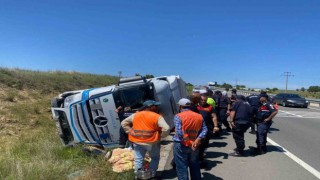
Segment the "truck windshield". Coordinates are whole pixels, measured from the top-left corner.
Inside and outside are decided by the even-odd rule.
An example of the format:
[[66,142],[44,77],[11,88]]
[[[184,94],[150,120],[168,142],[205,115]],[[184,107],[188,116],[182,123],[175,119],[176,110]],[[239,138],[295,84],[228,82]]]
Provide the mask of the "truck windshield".
[[122,103],[125,107],[129,107],[132,109],[137,109],[143,106],[143,102],[146,100],[151,99],[149,100],[154,100],[153,88],[154,87],[149,84],[142,84],[144,85],[133,86],[120,89],[120,98]]

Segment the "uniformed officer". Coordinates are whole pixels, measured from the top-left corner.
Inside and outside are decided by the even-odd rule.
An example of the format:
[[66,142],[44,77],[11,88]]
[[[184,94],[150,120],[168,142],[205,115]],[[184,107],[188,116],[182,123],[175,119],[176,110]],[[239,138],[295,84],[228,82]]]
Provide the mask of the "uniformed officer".
[[222,95],[221,91],[218,91],[216,94],[219,96],[216,96],[217,101],[216,106],[216,110],[218,118],[219,128],[220,130],[222,125],[222,124],[226,127],[226,131],[230,132],[231,130],[231,128],[227,120],[230,113],[231,102],[229,98],[226,96]]
[[256,130],[255,130],[256,128],[255,127],[257,122],[256,118],[258,109],[260,105],[260,98],[259,96],[255,94],[251,94],[251,95],[246,97],[247,102],[250,104],[252,111],[252,118],[251,129],[250,133],[252,134],[256,134]]
[[272,125],[272,118],[276,115],[278,111],[275,109],[273,105],[268,102],[267,101],[267,97],[263,95],[260,95],[260,99],[261,105],[258,109],[257,115],[256,117],[258,122],[257,125],[257,131],[256,135],[257,137],[256,141],[257,145],[257,149],[256,149],[259,154],[265,154],[267,151],[266,145],[267,141],[267,134],[271,125]]
[[237,99],[230,114],[230,122],[232,129],[233,138],[234,138],[236,144],[236,148],[234,152],[229,154],[230,156],[234,156],[239,157],[244,155],[243,151],[245,147],[245,145],[244,134],[249,127],[250,127],[251,123],[252,110],[248,102],[245,101],[245,97],[240,95],[236,97],[238,98]]
[[233,105],[233,104],[237,99],[237,90],[236,89],[232,89],[230,98],[231,104],[232,107]]

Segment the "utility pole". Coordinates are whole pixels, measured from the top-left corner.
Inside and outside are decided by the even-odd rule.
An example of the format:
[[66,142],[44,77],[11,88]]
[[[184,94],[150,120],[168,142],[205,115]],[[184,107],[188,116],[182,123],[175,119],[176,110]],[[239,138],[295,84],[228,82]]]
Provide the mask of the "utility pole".
[[238,79],[235,79],[236,84],[235,88],[237,88],[238,83]]
[[290,73],[292,72],[283,72],[285,73],[281,76],[286,76],[286,86],[285,93],[287,93],[288,77],[289,77],[293,76],[291,77],[295,76]]
[[120,80],[122,72],[123,71],[118,71],[119,76],[119,80]]

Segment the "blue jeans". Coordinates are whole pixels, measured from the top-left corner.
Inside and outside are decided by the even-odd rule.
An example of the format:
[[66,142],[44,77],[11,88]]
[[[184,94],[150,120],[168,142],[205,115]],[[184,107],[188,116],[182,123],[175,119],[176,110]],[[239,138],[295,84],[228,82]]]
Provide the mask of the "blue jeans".
[[157,171],[160,158],[160,142],[157,143],[148,145],[142,145],[134,143],[133,145],[134,149],[134,158],[135,158],[134,162],[135,168],[135,172],[136,172],[143,167],[144,158],[147,151],[148,152],[151,159],[150,165],[150,169],[154,172],[156,172]]
[[192,180],[199,180],[201,179],[201,175],[199,161],[198,156],[199,158],[199,149],[198,149],[194,151],[189,147],[187,147],[183,145],[179,142],[174,142],[174,158],[176,165],[176,169],[177,175],[179,180],[189,180],[188,173],[188,166],[190,169],[190,175]]
[[256,142],[258,146],[262,146],[265,147],[267,142],[267,134],[272,124],[272,121],[267,121],[269,122],[258,122],[257,125],[257,130],[256,135],[257,137]]

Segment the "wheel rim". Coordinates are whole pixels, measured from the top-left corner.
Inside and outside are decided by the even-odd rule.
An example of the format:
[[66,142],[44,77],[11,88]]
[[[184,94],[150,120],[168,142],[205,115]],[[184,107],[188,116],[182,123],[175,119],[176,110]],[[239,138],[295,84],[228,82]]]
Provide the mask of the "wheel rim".
[[284,101],[283,104],[284,108],[286,105]]

